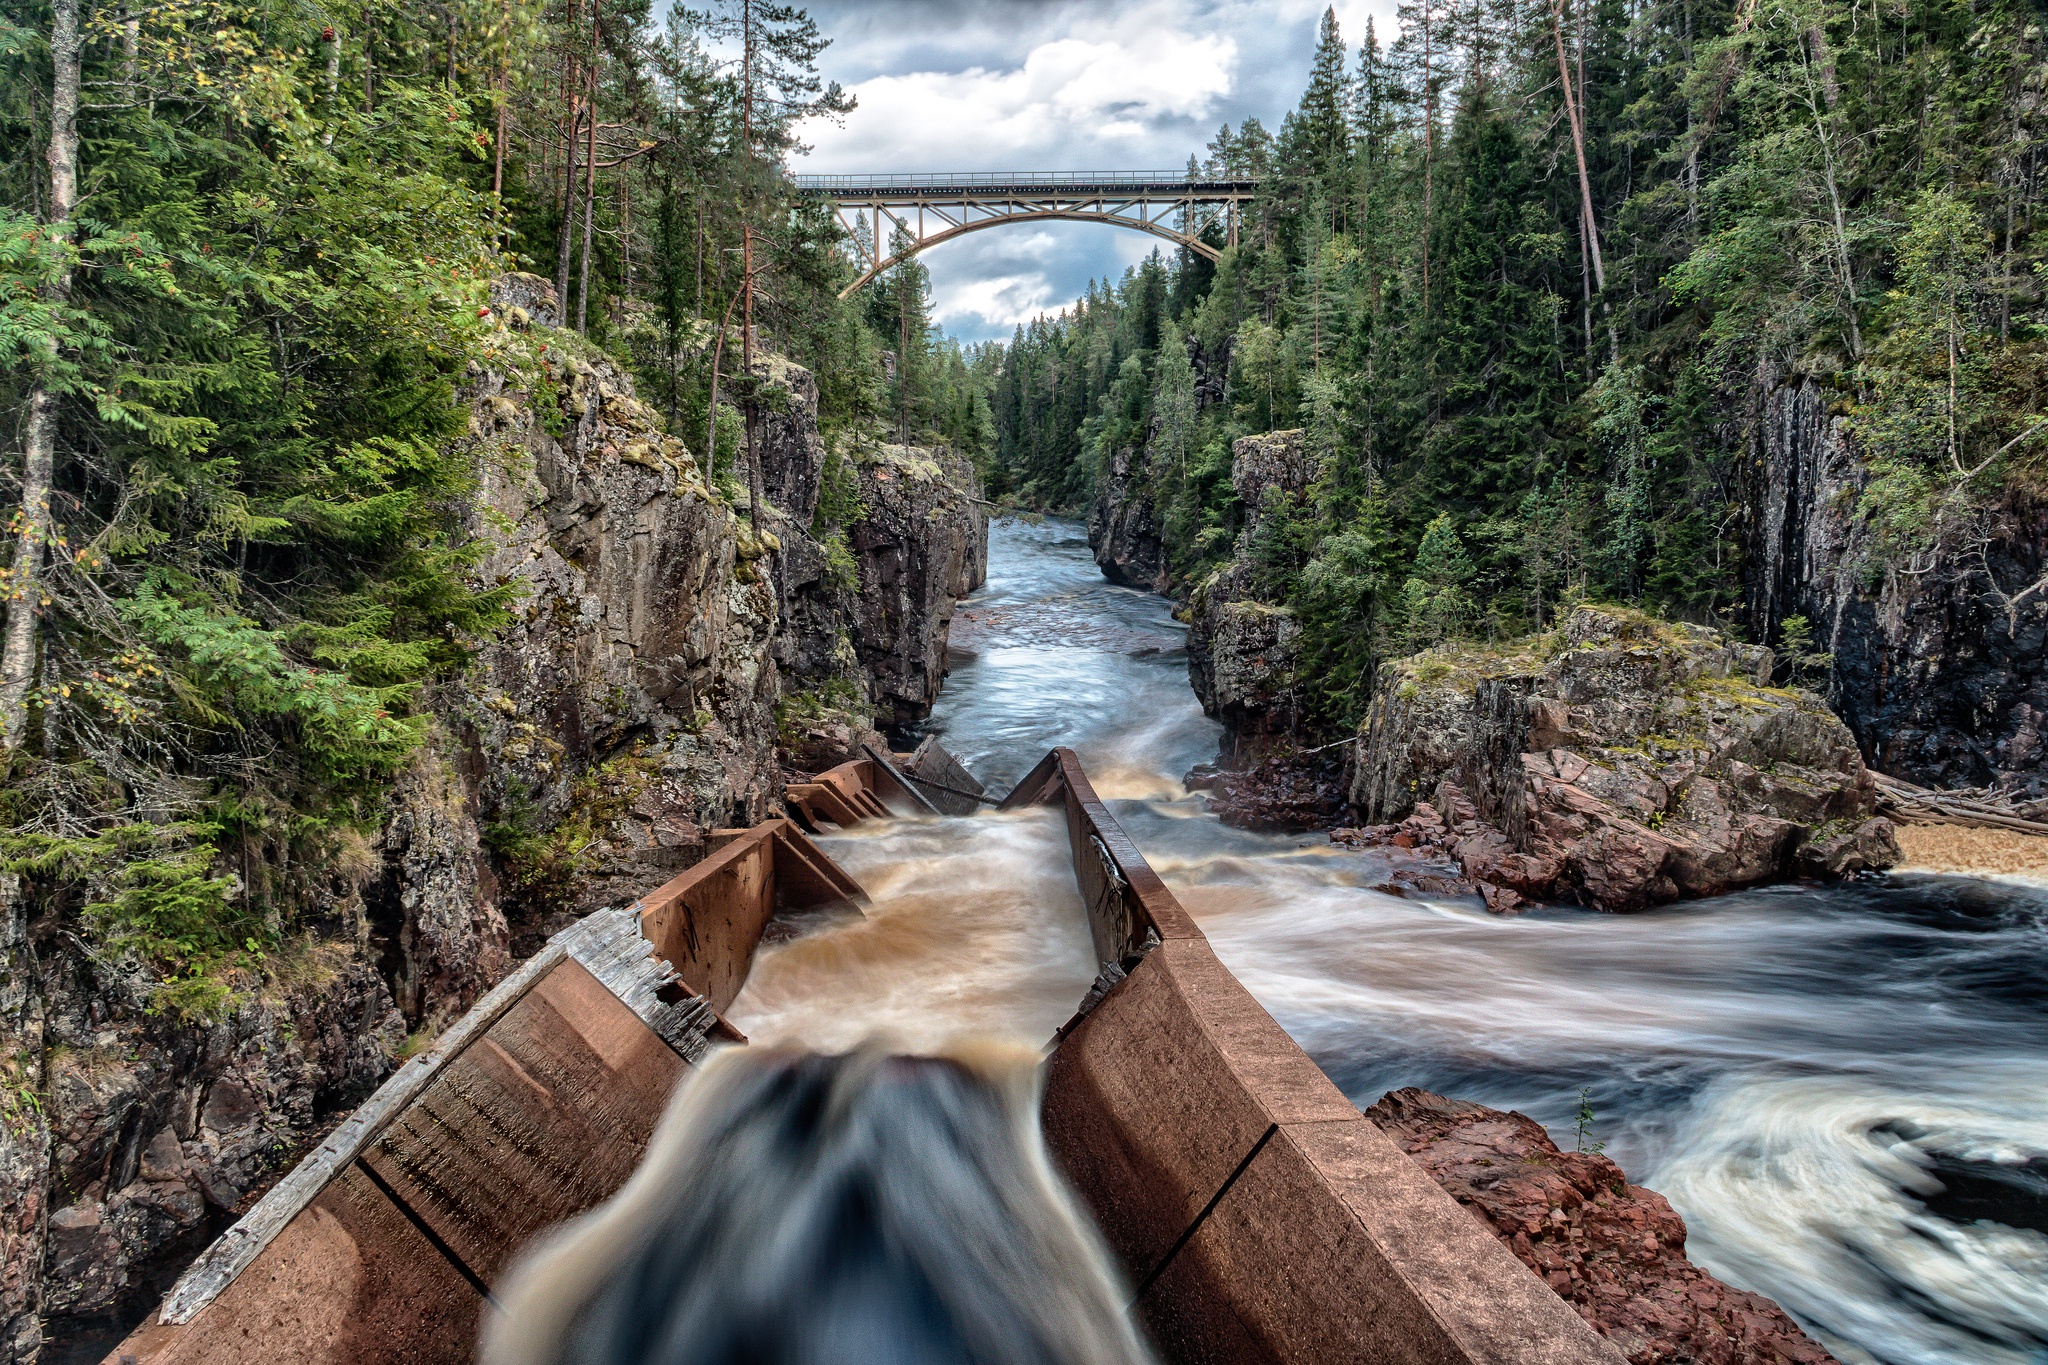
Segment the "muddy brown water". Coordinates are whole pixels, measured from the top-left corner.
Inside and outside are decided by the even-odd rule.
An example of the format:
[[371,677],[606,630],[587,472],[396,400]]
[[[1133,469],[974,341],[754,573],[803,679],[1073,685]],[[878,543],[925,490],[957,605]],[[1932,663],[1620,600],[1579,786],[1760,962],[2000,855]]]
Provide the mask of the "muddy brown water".
[[[1076,748],[1102,796],[1242,981],[1358,1104],[1411,1084],[1530,1114],[1570,1147],[1584,1094],[1591,1133],[1635,1180],[1665,1193],[1689,1222],[1691,1256],[1729,1281],[1774,1297],[1846,1361],[2039,1365],[2048,1355],[2048,891],[2022,880],[1906,875],[1834,887],[1780,887],[1619,918],[1559,906],[1501,920],[1471,901],[1398,899],[1369,889],[1384,873],[1372,853],[1335,850],[1318,836],[1258,836],[1222,827],[1178,779],[1215,755],[1218,733],[1188,690],[1182,632],[1162,599],[1103,581],[1077,523],[1000,521],[992,529],[989,585],[963,606],[950,678],[929,727],[998,794],[1056,743]],[[752,1037],[836,1048],[879,1030],[912,1045],[989,1032],[1042,1040],[1071,1012],[1094,968],[1058,817],[1038,812],[882,823],[821,841],[876,897],[869,920],[834,924],[764,951],[732,1015]]]

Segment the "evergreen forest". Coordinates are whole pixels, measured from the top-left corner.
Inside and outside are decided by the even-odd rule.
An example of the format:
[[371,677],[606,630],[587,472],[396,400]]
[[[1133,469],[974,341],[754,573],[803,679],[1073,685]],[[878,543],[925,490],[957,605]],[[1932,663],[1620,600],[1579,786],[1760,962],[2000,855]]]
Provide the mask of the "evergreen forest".
[[[2041,251],[2035,240],[2048,12],[2030,0],[1685,0],[1681,3],[1409,0],[1390,44],[1368,27],[1354,46],[1328,12],[1301,99],[1274,131],[1251,119],[1220,129],[1189,175],[1258,177],[1260,192],[1221,259],[1156,257],[1015,334],[993,391],[997,488],[1029,506],[1087,510],[1121,451],[1135,460],[1135,491],[1154,511],[1174,581],[1191,591],[1230,555],[1244,517],[1230,482],[1232,442],[1268,430],[1301,429],[1318,472],[1305,497],[1281,497],[1250,548],[1260,597],[1292,608],[1304,627],[1317,721],[1332,734],[1359,720],[1377,660],[1450,640],[1512,637],[1547,627],[1563,603],[1598,598],[1768,636],[1805,666],[1824,661],[1805,619],[1753,620],[1743,600],[1744,480],[1758,477],[1759,394],[1800,379],[1821,385],[1869,474],[1855,510],[1869,532],[1858,570],[1873,584],[1968,561],[1983,547],[1985,510],[2040,487],[2048,437]],[[2015,602],[2029,590],[1986,573],[1986,589]]]
[[[1395,42],[1324,23],[1298,106],[1272,131],[1253,118],[1219,130],[1187,172],[1258,179],[1259,192],[1217,254],[1157,255],[1003,344],[960,345],[931,324],[929,275],[914,256],[853,297],[840,224],[787,176],[807,121],[844,118],[853,101],[819,72],[828,41],[794,5],[737,0],[657,15],[648,0],[371,0],[346,12],[276,0],[0,0],[0,405],[11,417],[0,481],[8,511],[0,688],[0,860],[59,895],[97,940],[159,964],[169,1007],[203,1017],[228,1001],[223,979],[288,937],[324,871],[359,854],[390,778],[422,741],[426,695],[507,618],[508,588],[478,582],[454,512],[466,499],[461,382],[478,368],[543,364],[492,306],[491,280],[518,269],[552,282],[567,345],[609,354],[737,499],[750,474],[745,435],[764,395],[739,355],[758,343],[814,370],[827,440],[946,444],[974,459],[992,496],[1023,509],[1084,513],[1127,451],[1183,592],[1227,560],[1244,520],[1229,475],[1235,440],[1300,428],[1317,463],[1312,487],[1261,517],[1256,585],[1303,622],[1318,727],[1355,725],[1379,659],[1446,640],[1526,634],[1585,597],[1752,629],[1743,613],[1741,496],[1760,387],[1797,374],[1825,385],[1872,473],[1860,497],[1874,580],[1969,555],[1987,507],[2038,482],[2048,448],[2040,250],[2035,244],[2046,13],[2032,0],[1409,0]],[[815,531],[826,542],[854,512],[829,471]]]
[[[914,259],[847,303],[836,296],[850,275],[829,209],[797,196],[783,170],[805,120],[841,118],[853,101],[817,73],[827,41],[800,8],[748,0],[656,16],[646,0],[376,0],[345,10],[273,0],[5,0],[0,23],[0,405],[9,416],[0,481],[7,508],[5,665],[0,694],[0,879],[33,878],[62,924],[81,924],[99,949],[153,965],[155,1009],[206,1019],[300,927],[330,878],[367,858],[390,778],[422,743],[432,685],[456,675],[516,604],[511,586],[479,582],[458,524],[475,472],[454,444],[470,418],[458,388],[481,368],[540,371],[580,346],[627,366],[651,405],[740,501],[750,415],[768,400],[744,366],[742,335],[815,370],[824,430],[872,441],[939,438],[973,454],[993,449],[993,425],[969,356],[929,326],[929,278]],[[513,269],[552,281],[563,330],[536,350],[494,309],[490,281]],[[828,495],[820,535],[858,509]]]

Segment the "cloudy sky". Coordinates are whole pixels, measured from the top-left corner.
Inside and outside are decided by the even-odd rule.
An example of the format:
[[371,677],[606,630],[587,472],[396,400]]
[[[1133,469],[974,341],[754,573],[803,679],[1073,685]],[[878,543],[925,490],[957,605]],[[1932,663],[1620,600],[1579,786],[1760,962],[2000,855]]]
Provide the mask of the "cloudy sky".
[[[841,128],[812,124],[804,134],[815,150],[793,167],[800,172],[917,172],[1031,170],[1142,170],[1183,167],[1222,124],[1255,115],[1274,128],[1305,85],[1323,0],[872,0],[809,0],[806,6],[833,42],[821,61],[822,73],[853,91],[860,105]],[[971,340],[1009,336],[1017,322],[1065,307],[1093,277],[1119,275],[1159,243],[1147,234],[1081,222],[990,228],[935,248],[924,257],[933,275],[936,316],[949,333]],[[1346,44],[1354,55],[1370,15],[1384,44],[1395,33],[1394,0],[1351,0],[1336,6]]]

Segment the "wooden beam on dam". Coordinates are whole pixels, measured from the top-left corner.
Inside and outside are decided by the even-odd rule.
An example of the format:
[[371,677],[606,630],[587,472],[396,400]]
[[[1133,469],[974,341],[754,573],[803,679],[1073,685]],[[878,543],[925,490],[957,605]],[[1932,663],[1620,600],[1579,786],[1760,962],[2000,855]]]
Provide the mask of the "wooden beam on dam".
[[677,1082],[710,1038],[737,1037],[719,1017],[743,983],[767,923],[778,909],[867,901],[860,887],[785,819],[733,833],[712,856],[630,907],[598,912],[565,929],[389,1080],[185,1272],[159,1309],[106,1359],[113,1365],[371,1365],[384,1362],[455,1365],[472,1360],[485,1298],[521,1246],[540,1230],[582,1212],[617,1191],[636,1166]]

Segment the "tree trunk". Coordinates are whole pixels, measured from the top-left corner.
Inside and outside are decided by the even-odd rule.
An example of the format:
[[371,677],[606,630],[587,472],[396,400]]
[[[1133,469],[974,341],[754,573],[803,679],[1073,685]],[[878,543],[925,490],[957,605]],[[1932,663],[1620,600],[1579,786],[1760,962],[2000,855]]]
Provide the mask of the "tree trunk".
[[1435,115],[1435,99],[1432,44],[1433,17],[1430,5],[1425,3],[1422,9],[1423,38],[1424,122],[1423,139],[1424,187],[1420,252],[1422,315],[1426,329],[1429,306],[1430,278],[1429,240],[1433,184],[1433,138]]
[[[18,532],[14,560],[6,585],[6,624],[0,640],[0,749],[18,749],[26,732],[27,698],[35,672],[44,556],[52,525],[50,502],[53,478],[57,395],[50,386],[47,369],[39,369],[30,391],[24,425],[24,452]],[[78,0],[54,0],[51,42],[54,75],[51,110],[51,130],[46,156],[51,188],[47,223],[61,253],[57,276],[48,287],[47,296],[60,306],[69,300],[73,272],[68,254],[77,199],[78,122],[81,79],[81,50]]]
[[592,61],[587,76],[587,98],[589,122],[585,155],[586,173],[583,213],[582,252],[576,324],[578,335],[587,335],[587,312],[593,244],[595,205],[596,153],[598,69],[601,47],[600,0],[592,0]]
[[340,37],[331,26],[323,29],[322,40],[326,48],[325,73],[327,88],[326,112],[327,126],[322,133],[321,142],[323,149],[331,148],[335,134],[335,127],[339,114],[338,91],[340,64]]
[[[507,140],[507,124],[509,97],[509,55],[511,31],[510,0],[503,0],[501,12],[500,59],[497,83],[498,93],[494,147],[493,176],[493,211],[494,225],[503,220],[503,174]],[[496,246],[503,247],[502,235],[494,234]]]
[[574,176],[576,167],[577,135],[580,130],[580,99],[572,96],[568,112],[564,119],[562,140],[563,156],[562,177],[559,197],[560,217],[558,232],[555,282],[558,305],[558,324],[566,324],[569,304],[570,268],[572,257],[574,225]]
[[757,539],[760,533],[761,507],[764,498],[763,483],[757,449],[756,430],[758,418],[757,405],[752,397],[753,371],[753,325],[754,275],[751,225],[743,227],[743,276],[742,287],[744,302],[742,328],[743,373],[747,378],[748,387],[742,391],[745,396],[744,426],[749,485],[749,524]]
[[596,161],[595,141],[597,120],[595,103],[596,83],[596,68],[593,62],[590,78],[588,141],[585,154],[586,176],[583,209],[582,250],[576,321],[576,329],[579,335],[587,334],[587,314],[594,230]]
[[630,208],[630,167],[621,165],[619,183],[620,199],[621,293],[624,298],[632,298],[634,286]]
[[[1593,207],[1585,148],[1585,137],[1578,102],[1575,98],[1567,54],[1562,38],[1562,0],[1552,0],[1551,10],[1554,39],[1565,108],[1572,135],[1581,196],[1582,229],[1591,260],[1595,290],[1603,295],[1605,290],[1604,265]],[[1612,322],[1609,316],[1610,359],[1618,359],[1618,342]],[[1602,298],[1603,316],[1611,311],[1608,302]]]

